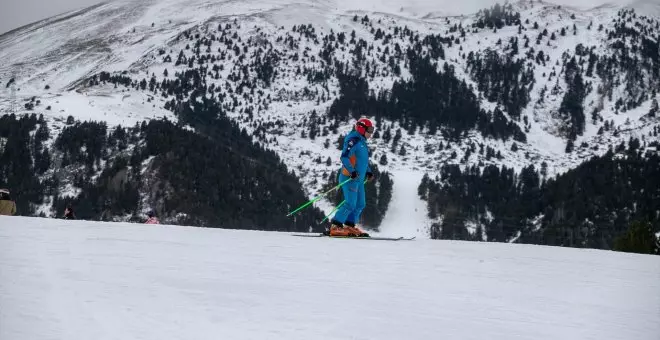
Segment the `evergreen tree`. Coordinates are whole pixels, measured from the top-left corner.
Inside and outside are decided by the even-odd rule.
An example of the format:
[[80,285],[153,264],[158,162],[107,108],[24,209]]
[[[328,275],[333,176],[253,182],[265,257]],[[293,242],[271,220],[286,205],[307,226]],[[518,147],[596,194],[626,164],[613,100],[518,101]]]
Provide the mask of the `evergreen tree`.
[[379,164],[382,165],[387,165],[388,163],[387,159],[386,154],[384,154],[380,157],[379,162]]
[[660,187],[660,157],[654,153],[640,154],[641,145],[639,140],[631,139],[627,144],[617,148],[618,155],[611,151],[600,157],[596,157],[555,178],[547,179],[547,164],[541,164],[541,173],[537,172],[533,165],[524,167],[518,175],[512,169],[487,165],[482,170],[476,166],[468,167],[463,171],[456,165],[441,166],[439,180],[422,180],[419,191],[427,201],[430,218],[435,218],[442,214],[443,223],[432,228],[432,238],[459,238],[469,240],[476,239],[477,235],[466,235],[462,228],[468,220],[479,225],[487,211],[491,218],[483,223],[488,241],[506,242],[516,238],[517,242],[591,248],[612,249],[617,238],[622,237],[618,244],[625,244],[636,237],[624,236],[629,223],[638,219],[648,220],[654,227],[650,235],[659,231],[656,211],[660,210],[660,204],[654,198]]
[[568,85],[568,89],[565,94],[559,109],[560,114],[567,118],[568,122],[565,132],[573,139],[583,133],[585,128],[585,117],[584,113],[583,102],[586,96],[586,90],[580,70],[574,57],[573,57],[566,67],[566,71],[565,80]]
[[614,246],[614,250],[618,251],[645,254],[657,254],[658,248],[658,241],[653,232],[649,222],[635,221],[631,223],[629,228],[626,233],[618,237],[615,241]]
[[652,101],[650,110],[648,114],[651,117],[656,117],[660,111],[659,109],[658,102],[656,98],[655,97]]

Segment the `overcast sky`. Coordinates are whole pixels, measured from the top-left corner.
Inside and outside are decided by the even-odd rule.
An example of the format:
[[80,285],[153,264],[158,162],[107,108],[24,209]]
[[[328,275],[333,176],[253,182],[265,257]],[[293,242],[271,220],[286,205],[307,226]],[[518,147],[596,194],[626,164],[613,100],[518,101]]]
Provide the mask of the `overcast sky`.
[[102,2],[102,0],[0,0],[0,34],[33,22],[76,9],[84,8]]

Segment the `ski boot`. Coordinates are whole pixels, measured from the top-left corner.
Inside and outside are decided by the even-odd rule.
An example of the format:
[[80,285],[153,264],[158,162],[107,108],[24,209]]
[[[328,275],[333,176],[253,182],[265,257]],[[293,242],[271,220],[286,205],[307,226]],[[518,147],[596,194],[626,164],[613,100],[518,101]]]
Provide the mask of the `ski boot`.
[[344,224],[344,229],[348,229],[348,233],[353,237],[369,237],[369,234],[360,229],[360,228],[354,225],[356,224],[351,222],[347,222],[345,223]]
[[347,237],[352,236],[353,231],[344,226],[342,223],[333,220],[331,223],[329,230],[327,230],[324,234],[324,235],[331,236],[336,236]]
[[343,224],[340,223],[333,220],[330,225],[323,233],[323,235],[328,236],[334,236],[340,233],[343,228]]

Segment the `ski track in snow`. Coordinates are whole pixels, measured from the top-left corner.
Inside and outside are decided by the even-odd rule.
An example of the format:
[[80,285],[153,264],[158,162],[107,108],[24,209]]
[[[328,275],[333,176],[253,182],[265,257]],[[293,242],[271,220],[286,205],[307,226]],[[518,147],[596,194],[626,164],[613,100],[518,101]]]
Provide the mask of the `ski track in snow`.
[[374,235],[395,237],[400,236],[408,237],[413,236],[426,238],[430,238],[429,229],[431,223],[427,216],[427,205],[417,194],[418,187],[424,174],[423,172],[411,170],[392,170],[393,186],[392,200],[380,227],[380,233],[373,233]]
[[582,249],[489,243],[420,240],[395,242],[293,237],[286,233],[262,232],[13,217],[0,217],[0,339],[143,339],[508,339],[622,339],[655,340],[660,332],[660,257]]

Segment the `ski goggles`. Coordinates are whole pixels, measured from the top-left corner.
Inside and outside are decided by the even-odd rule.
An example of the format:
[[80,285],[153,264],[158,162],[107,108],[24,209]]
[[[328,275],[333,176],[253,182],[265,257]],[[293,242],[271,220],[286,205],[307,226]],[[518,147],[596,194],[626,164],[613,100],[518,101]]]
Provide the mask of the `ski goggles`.
[[373,126],[367,126],[363,123],[357,123],[365,129],[365,132],[372,134],[375,130]]

